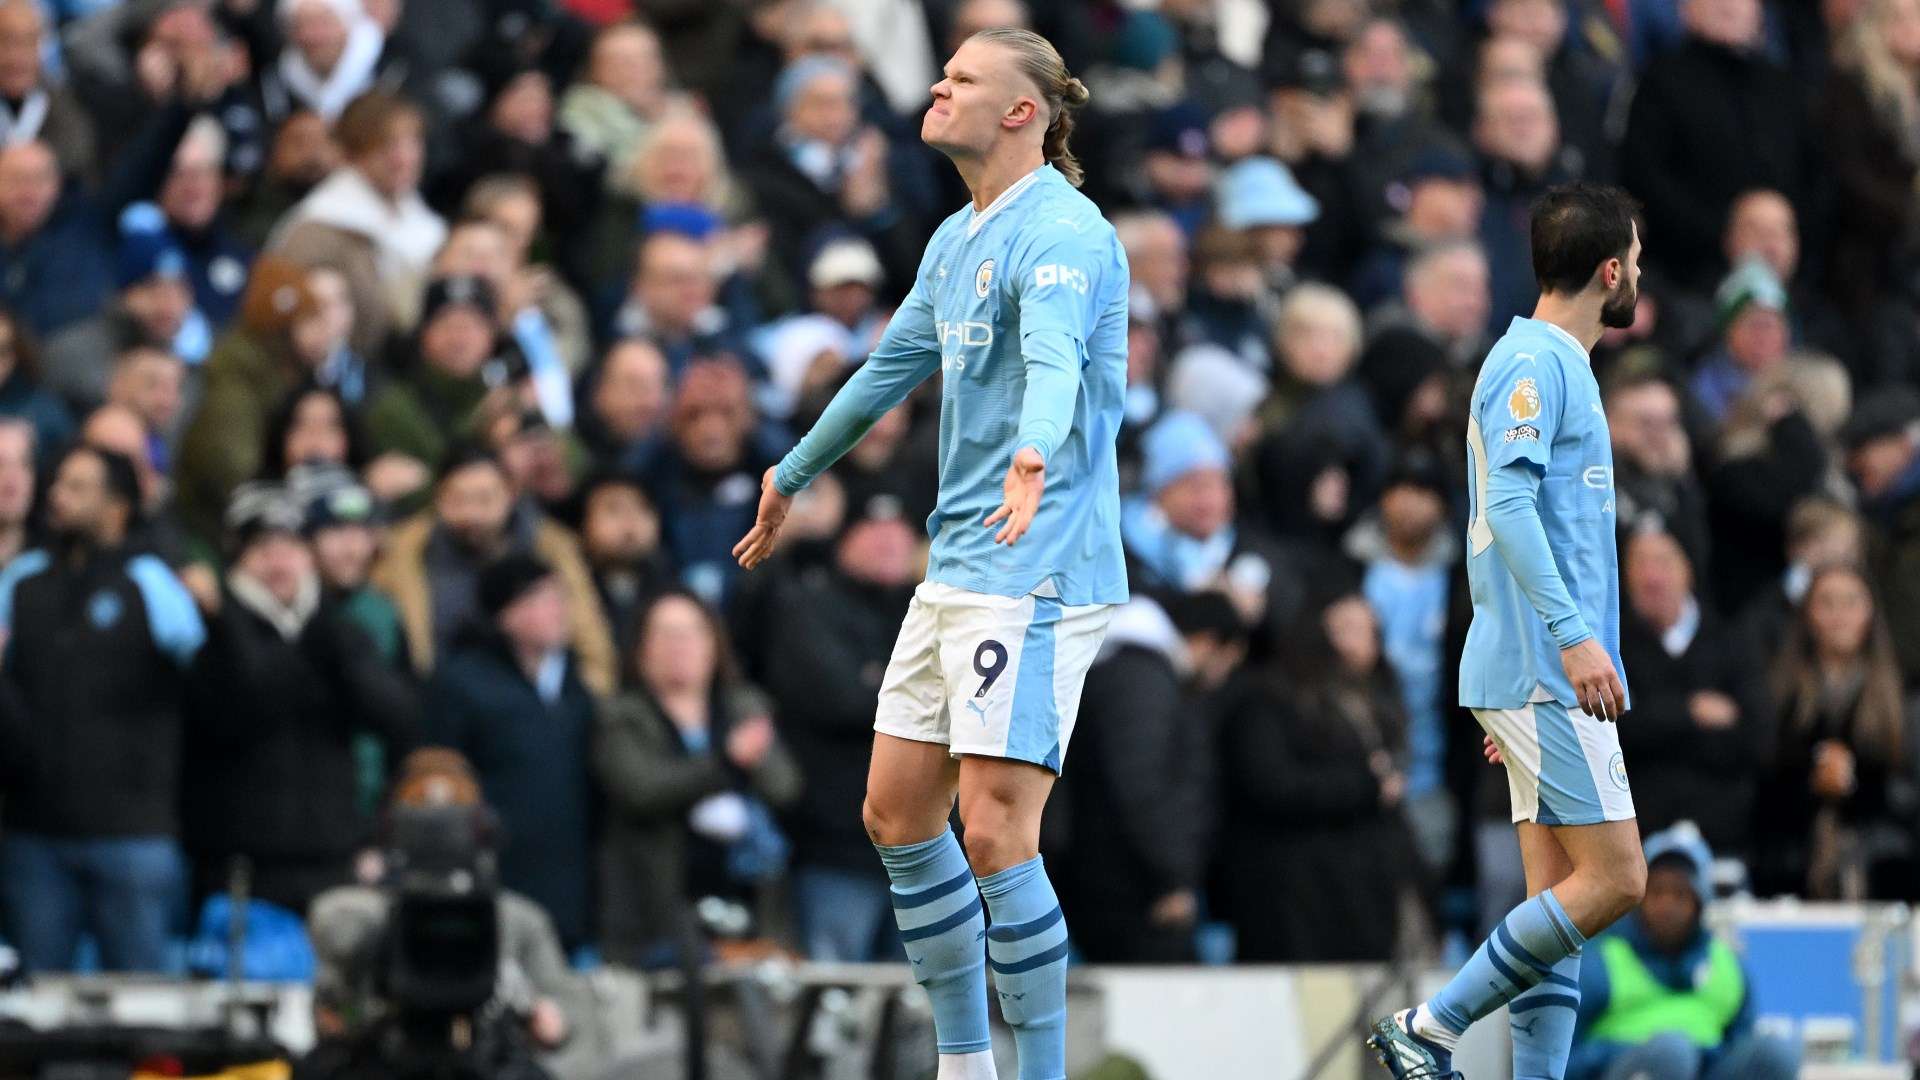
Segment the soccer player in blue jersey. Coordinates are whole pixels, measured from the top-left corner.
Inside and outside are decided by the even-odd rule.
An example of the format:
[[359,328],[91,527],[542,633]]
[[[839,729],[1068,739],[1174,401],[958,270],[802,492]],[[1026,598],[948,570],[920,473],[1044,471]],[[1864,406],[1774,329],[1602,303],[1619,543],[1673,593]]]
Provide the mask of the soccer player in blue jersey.
[[[1021,1080],[1064,1080],[1067,930],[1037,849],[1041,814],[1068,745],[1086,673],[1098,650],[1113,606],[1127,599],[1119,523],[1116,445],[1125,392],[1129,271],[1113,229],[1077,189],[1081,168],[1067,147],[1073,113],[1089,95],[1046,40],[1025,30],[993,29],[970,36],[947,63],[922,125],[922,139],[951,158],[974,199],[935,230],[910,291],[878,346],[796,447],[766,477],[756,525],[734,552],[749,570],[770,554],[793,495],[857,443],[871,425],[937,369],[943,372],[937,505],[926,524],[932,544],[927,580],[916,589],[880,689],[864,818],[891,881],[894,907],[914,974],[932,998],[942,1080],[994,1078],[984,968],[991,963],[1002,1014],[1014,1031]],[[966,837],[964,853],[947,826],[956,798]]]
[[1509,914],[1448,985],[1427,1002],[1376,1022],[1368,1043],[1398,1080],[1436,1080],[1453,1075],[1452,1052],[1468,1025],[1508,1004],[1517,1080],[1561,1080],[1579,1005],[1578,967],[1582,943],[1639,904],[1647,875],[1615,723],[1630,705],[1619,658],[1619,598],[1610,435],[1588,352],[1606,328],[1630,326],[1635,314],[1640,246],[1632,199],[1614,187],[1577,184],[1551,190],[1532,209],[1530,253],[1541,293],[1533,318],[1515,318],[1482,366],[1471,400],[1467,437],[1470,471],[1468,565],[1473,618],[1460,663],[1461,704],[1471,709],[1489,737],[1491,757],[1505,765],[1530,896]]

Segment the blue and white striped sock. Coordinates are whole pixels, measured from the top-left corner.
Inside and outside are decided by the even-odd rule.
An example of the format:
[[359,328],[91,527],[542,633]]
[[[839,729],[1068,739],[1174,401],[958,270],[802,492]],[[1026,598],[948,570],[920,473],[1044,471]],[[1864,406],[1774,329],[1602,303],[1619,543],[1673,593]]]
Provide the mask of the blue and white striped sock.
[[938,1050],[941,1055],[970,1054],[991,1049],[986,996],[984,933],[985,917],[971,868],[950,829],[934,839],[913,845],[876,847],[891,879],[892,904],[915,980],[925,988],[931,1000]]
[[1019,1080],[1065,1080],[1067,930],[1059,903],[1044,869],[1042,857],[1036,858],[978,881],[992,918],[987,948],[1003,1017],[1014,1032],[1018,1052]]
[[1575,952],[1556,963],[1544,980],[1514,998],[1509,1004],[1510,1031],[1512,1036],[1514,1080],[1563,1080],[1571,1048],[1580,1002],[1579,970],[1581,957]]
[[1585,939],[1549,889],[1527,900],[1512,910],[1441,992],[1416,1011],[1411,1023],[1415,1032],[1451,1050],[1468,1026],[1545,980],[1559,962],[1578,953]]

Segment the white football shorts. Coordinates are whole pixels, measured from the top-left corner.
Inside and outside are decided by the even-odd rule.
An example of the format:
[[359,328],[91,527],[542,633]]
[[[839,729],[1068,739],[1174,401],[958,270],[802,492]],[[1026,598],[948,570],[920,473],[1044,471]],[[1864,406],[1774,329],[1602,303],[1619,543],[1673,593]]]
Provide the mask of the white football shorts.
[[1103,641],[1114,605],[1069,606],[1050,596],[1007,597],[970,592],[939,583],[924,582],[916,588],[879,691],[874,730],[903,739],[947,745],[954,756],[974,755],[1026,761],[1059,772],[1077,716],[1085,677]]
[[1616,723],[1602,721],[1579,709],[1567,709],[1542,688],[1533,695],[1534,700],[1519,709],[1474,709],[1474,716],[1499,747],[1509,780],[1513,820],[1550,825],[1584,825],[1633,819],[1635,812]]

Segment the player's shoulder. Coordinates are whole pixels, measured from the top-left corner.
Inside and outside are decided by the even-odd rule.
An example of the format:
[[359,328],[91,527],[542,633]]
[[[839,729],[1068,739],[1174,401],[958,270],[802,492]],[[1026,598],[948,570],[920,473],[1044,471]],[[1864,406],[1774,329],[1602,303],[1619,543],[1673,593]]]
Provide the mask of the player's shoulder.
[[1097,248],[1116,241],[1115,231],[1095,203],[1063,179],[1056,178],[1054,182],[1040,185],[1029,205],[1024,207],[1017,226],[1023,238],[1034,244],[1068,242],[1090,248]]
[[[1542,392],[1557,394],[1563,384],[1561,346],[1551,339],[1516,328],[1496,341],[1488,353],[1477,381],[1476,404],[1483,407],[1499,399],[1527,400],[1537,403]],[[1516,415],[1523,409],[1515,408]]]
[[1561,381],[1567,364],[1585,364],[1585,356],[1575,355],[1571,346],[1558,335],[1543,331],[1517,320],[1515,325],[1492,345],[1486,357],[1484,370],[1490,374],[1520,369],[1535,370],[1550,376],[1557,383]]

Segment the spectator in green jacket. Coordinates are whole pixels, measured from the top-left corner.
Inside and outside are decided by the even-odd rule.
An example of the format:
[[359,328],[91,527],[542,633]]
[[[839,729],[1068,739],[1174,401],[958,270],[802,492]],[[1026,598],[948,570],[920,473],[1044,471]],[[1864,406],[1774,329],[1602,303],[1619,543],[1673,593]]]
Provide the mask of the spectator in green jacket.
[[427,287],[413,355],[405,357],[405,370],[370,400],[367,423],[375,454],[397,453],[415,459],[430,469],[437,468],[449,445],[470,432],[471,421],[488,388],[482,369],[494,357],[499,341],[494,290],[483,278],[456,276],[437,279]]
[[1710,895],[1711,852],[1692,823],[1683,822],[1648,839],[1645,850],[1648,872],[1645,898],[1640,908],[1587,945],[1580,969],[1579,1014],[1575,1043],[1565,1076],[1571,1080],[1790,1080],[1798,1074],[1799,1049],[1788,1041],[1754,1032],[1755,1005],[1749,973],[1731,946],[1708,933],[1701,919]]

